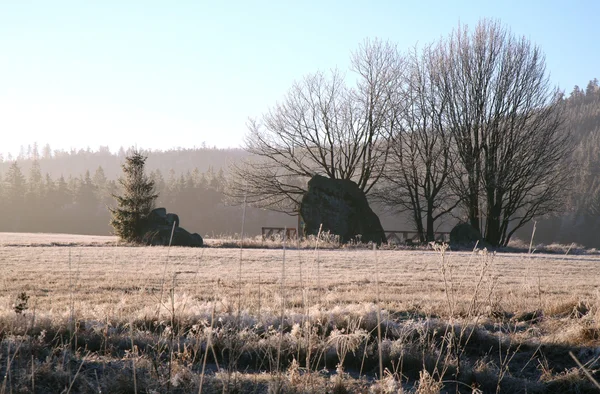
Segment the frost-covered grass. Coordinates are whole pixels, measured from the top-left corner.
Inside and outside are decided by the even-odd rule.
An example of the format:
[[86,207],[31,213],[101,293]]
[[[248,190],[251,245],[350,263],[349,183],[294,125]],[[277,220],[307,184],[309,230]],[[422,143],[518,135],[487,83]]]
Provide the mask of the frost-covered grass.
[[0,246],[98,246],[115,245],[118,241],[118,237],[108,236],[82,235],[68,234],[40,233],[0,233]]
[[[594,392],[598,390],[569,354],[569,350],[597,378],[600,336],[599,257],[590,255],[494,254],[485,251],[453,252],[445,250],[372,250],[355,246],[324,249],[309,240],[299,248],[274,249],[276,240],[267,249],[132,247],[116,246],[115,238],[37,235],[34,239],[2,234],[0,238],[0,392],[271,392],[418,392]],[[207,239],[209,246],[236,246],[212,241]]]

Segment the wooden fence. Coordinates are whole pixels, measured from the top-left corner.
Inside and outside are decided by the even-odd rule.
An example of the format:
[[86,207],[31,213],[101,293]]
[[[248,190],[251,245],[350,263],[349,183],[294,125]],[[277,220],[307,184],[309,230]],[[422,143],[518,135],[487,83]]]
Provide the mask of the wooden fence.
[[[412,244],[420,242],[418,232],[414,231],[398,230],[384,230],[388,243],[403,244]],[[450,236],[450,232],[435,232],[434,237],[435,241],[442,242],[449,242]]]

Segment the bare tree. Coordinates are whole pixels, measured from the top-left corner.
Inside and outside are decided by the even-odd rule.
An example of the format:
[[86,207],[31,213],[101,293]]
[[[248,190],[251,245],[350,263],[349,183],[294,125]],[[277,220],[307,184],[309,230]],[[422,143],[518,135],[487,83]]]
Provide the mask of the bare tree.
[[397,97],[394,93],[396,84],[402,71],[402,60],[395,46],[386,42],[367,40],[351,56],[351,69],[357,75],[357,86],[349,89],[341,72],[333,71],[329,74],[319,72],[308,76],[294,84],[283,100],[263,115],[261,121],[251,120],[248,125],[249,131],[244,146],[252,158],[232,167],[232,175],[228,193],[236,201],[246,200],[255,205],[294,214],[306,188],[306,181],[317,173],[333,179],[349,179],[355,181],[363,192],[368,193],[381,177],[388,157],[388,141],[395,119],[392,115],[397,105],[392,101]]
[[458,203],[458,199],[452,195],[448,181],[451,163],[449,137],[447,128],[443,120],[443,115],[446,105],[444,96],[440,95],[432,81],[438,69],[436,55],[428,46],[419,54],[416,48],[408,55],[409,62],[408,69],[399,93],[401,99],[396,101],[401,104],[396,112],[397,119],[393,136],[390,141],[390,152],[387,168],[385,172],[383,185],[377,189],[376,197],[398,212],[410,212],[421,241],[433,241],[436,221],[451,211]]
[[567,175],[564,169],[564,161],[570,152],[569,135],[562,126],[562,111],[559,91],[551,87],[545,65],[545,59],[540,49],[523,38],[516,38],[498,22],[483,20],[471,34],[467,27],[461,27],[439,46],[440,71],[434,81],[445,102],[444,121],[450,131],[457,160],[453,166],[452,186],[462,198],[471,224],[478,229],[483,229],[486,241],[493,245],[506,245],[514,232],[534,217],[559,209]]

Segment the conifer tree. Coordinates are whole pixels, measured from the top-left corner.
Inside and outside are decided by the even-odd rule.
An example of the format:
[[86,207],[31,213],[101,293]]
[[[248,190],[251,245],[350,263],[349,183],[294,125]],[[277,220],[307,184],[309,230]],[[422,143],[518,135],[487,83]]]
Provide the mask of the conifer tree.
[[13,207],[17,206],[21,206],[24,197],[27,190],[27,185],[25,177],[16,161],[9,167],[9,168],[7,173],[5,177],[6,195],[8,203],[12,205]]
[[26,179],[16,161],[15,160],[9,168],[4,180],[5,191],[4,194],[4,202],[7,204],[8,210],[3,218],[8,224],[7,228],[11,231],[21,231],[23,218],[27,215],[24,213],[30,208],[25,205],[24,200],[27,190],[27,184]]
[[76,191],[75,197],[75,201],[78,205],[80,210],[88,215],[93,214],[98,210],[99,199],[97,195],[97,186],[93,182],[89,170],[87,170],[84,177],[82,176],[79,183],[79,187]]
[[142,241],[144,234],[147,219],[154,206],[155,201],[158,196],[155,192],[154,183],[145,173],[144,168],[147,157],[143,155],[137,150],[133,150],[125,159],[126,163],[122,166],[124,175],[118,180],[122,188],[122,195],[114,195],[117,202],[117,207],[110,210],[112,214],[111,225],[114,229],[114,233],[124,241],[137,243]]

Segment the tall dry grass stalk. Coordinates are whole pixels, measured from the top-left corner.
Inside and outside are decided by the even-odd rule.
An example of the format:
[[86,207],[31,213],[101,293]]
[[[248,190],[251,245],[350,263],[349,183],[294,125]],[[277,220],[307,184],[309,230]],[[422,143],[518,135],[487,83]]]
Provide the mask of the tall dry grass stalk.
[[75,375],[72,380],[67,391],[66,390],[66,394],[70,394],[70,393],[77,378],[87,358],[87,355],[85,355],[82,359],[76,372]]
[[33,354],[31,356],[31,385],[32,389],[31,392],[34,393],[35,393],[35,362]]
[[261,303],[262,299],[261,284],[261,276],[259,272],[258,276],[258,280],[257,278],[258,283],[257,284],[258,294],[257,299],[258,297],[257,304],[257,319],[259,323],[261,320]]
[[68,257],[68,265],[69,287],[69,331],[70,341],[73,337],[74,331],[74,288],[72,274],[72,265],[71,248],[69,248]]
[[172,230],[170,235],[169,244],[167,249],[167,253],[164,266],[161,282],[160,296],[157,309],[156,320],[160,322],[160,312],[163,306],[164,286],[165,288],[166,274],[167,270],[169,261],[173,237],[176,223],[174,221],[172,228]]
[[11,356],[11,343],[9,342],[7,347],[6,368],[5,373],[3,377],[2,385],[0,387],[0,394],[5,394],[6,392],[6,388],[7,382],[12,393],[12,385],[10,381],[11,380],[10,369],[12,361]]
[[510,363],[517,354],[521,346],[519,343],[516,348],[511,352],[511,347],[510,336],[509,339],[509,343],[506,349],[506,353],[503,357],[502,352],[502,337],[498,335],[498,346],[499,370],[497,379],[496,390],[496,394],[501,394],[501,384],[504,379],[509,372]]
[[383,378],[383,366],[382,343],[381,320],[381,306],[379,278],[379,263],[377,251],[377,246],[374,242],[373,249],[375,260],[376,293],[377,315],[377,326],[378,348],[379,370],[379,379],[382,380]]
[[[302,330],[306,330],[308,327],[307,321],[308,311],[306,308],[306,289],[304,285],[303,271],[302,268],[303,263],[302,259],[302,255],[300,247],[300,239],[299,228],[298,233],[296,239],[296,244],[298,255],[298,287],[300,292],[301,298],[301,312],[302,310],[300,326]],[[300,343],[297,347],[297,353],[296,359],[299,363],[301,359],[300,356],[301,347]]]
[[315,260],[317,268],[317,296],[318,304],[321,305],[321,282],[320,265],[319,246],[319,242],[321,237],[322,229],[322,224],[320,224],[315,244]]
[[202,363],[202,368],[200,376],[199,390],[198,393],[202,394],[204,384],[206,367],[208,357],[209,349],[211,349],[213,353],[218,370],[218,364],[216,355],[214,349],[212,345],[212,340],[215,317],[216,305],[218,290],[218,286],[219,282],[217,280],[215,292],[213,296],[212,303],[210,323],[210,328],[209,328],[206,340],[206,346]]
[[177,272],[173,272],[172,285],[170,291],[170,322],[169,345],[169,350],[168,373],[167,387],[168,391],[170,391],[172,375],[174,358],[175,350],[174,348],[175,336],[179,336],[178,321],[176,317],[175,302],[175,285]]
[[[460,377],[466,350],[474,335],[478,331],[477,326],[482,316],[481,303],[485,300],[491,303],[492,296],[495,286],[495,280],[490,274],[491,267],[496,253],[489,253],[487,249],[477,250],[477,242],[469,257],[468,263],[461,267],[468,272],[458,276],[455,270],[458,266],[451,263],[447,255],[448,245],[431,243],[433,249],[438,253],[439,261],[439,268],[443,285],[449,323],[445,328],[442,345],[435,364],[434,373],[430,376],[437,379],[440,384],[453,360],[456,366],[454,383],[460,384]],[[470,262],[475,255],[479,258],[480,264],[478,268],[471,266]],[[488,284],[487,294],[482,294],[485,282]],[[499,362],[507,363],[511,360],[501,358]],[[459,308],[458,299],[462,300],[464,306]],[[463,282],[466,277],[470,278],[470,284]],[[463,318],[471,318],[470,322],[464,322]],[[472,271],[478,272],[474,278]],[[461,277],[456,284],[456,276]]]
[[280,324],[279,329],[279,339],[278,343],[276,365],[279,374],[280,368],[281,348],[283,340],[283,336],[285,313],[286,300],[285,287],[285,282],[286,272],[285,268],[286,260],[286,238],[287,228],[284,229],[283,246],[282,266],[281,275],[281,284],[280,288],[281,298]]
[[238,307],[237,320],[239,326],[239,318],[240,320],[242,305],[241,307],[242,297],[241,295],[242,291],[242,264],[243,258],[244,238],[245,224],[247,195],[245,193],[243,202],[242,219],[240,237],[239,263],[238,266]]
[[573,353],[574,352],[570,351],[569,352],[570,357],[574,360],[578,367],[583,371],[586,376],[595,386],[597,388],[600,390],[600,383],[594,378],[590,372],[579,360]]
[[534,240],[535,233],[536,231],[537,221],[534,221],[531,238],[530,241],[529,247],[528,254],[531,254],[532,253],[532,249]]
[[[303,264],[302,255],[300,247],[300,236],[298,233],[296,240],[296,244],[298,255],[298,260],[299,288],[301,292],[301,308],[303,312],[303,318],[307,315],[306,307],[306,290],[304,285],[303,270]],[[302,324],[303,328],[305,321],[303,319]]]
[[[313,257],[313,262],[310,274],[312,281],[314,281],[316,277],[316,297],[311,297],[310,285],[311,281],[307,278],[307,284],[304,293],[306,294],[305,301],[305,320],[304,327],[306,334],[306,350],[305,367],[310,374],[312,362],[311,359],[313,355],[312,352],[313,342],[313,328],[310,310],[315,304],[321,306],[321,276],[320,267],[319,242],[321,238],[322,228],[322,224],[320,224],[315,243]],[[316,363],[315,368],[319,367]],[[315,267],[316,269],[316,275],[315,274]]]
[[132,363],[133,377],[134,390],[134,394],[137,394],[137,387],[136,366],[136,350],[134,342],[133,326],[133,321],[131,318],[129,326],[130,330],[129,330],[131,346]]

